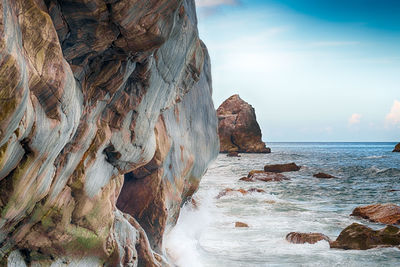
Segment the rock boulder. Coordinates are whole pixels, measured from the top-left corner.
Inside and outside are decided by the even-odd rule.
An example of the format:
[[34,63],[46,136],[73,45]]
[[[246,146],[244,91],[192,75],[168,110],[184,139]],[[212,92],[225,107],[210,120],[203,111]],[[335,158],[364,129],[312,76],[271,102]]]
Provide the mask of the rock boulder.
[[299,171],[300,169],[301,168],[294,163],[288,163],[286,164],[281,164],[265,165],[264,167],[264,171],[267,172],[272,172],[277,173],[288,172]]
[[303,244],[305,243],[314,244],[322,240],[329,242],[331,241],[330,238],[323,234],[319,233],[304,233],[292,232],[286,235],[286,240],[291,243],[298,244]]
[[331,248],[345,249],[364,250],[379,247],[395,247],[400,245],[400,229],[394,226],[388,226],[380,230],[374,230],[366,226],[357,223],[353,223],[342,231],[336,240],[330,243]]
[[358,207],[353,210],[351,216],[356,216],[364,218],[369,220],[373,222],[377,222],[385,224],[400,224],[400,206],[393,204],[390,203],[386,204],[378,204]]
[[329,179],[336,178],[336,177],[329,174],[324,173],[320,172],[318,173],[313,175],[313,177],[323,179]]
[[217,114],[219,122],[218,128],[220,141],[220,152],[226,153],[234,151],[241,153],[270,153],[271,151],[262,141],[262,137],[261,130],[257,122],[254,108],[249,104],[240,98],[239,95],[233,95],[223,102],[217,110]]

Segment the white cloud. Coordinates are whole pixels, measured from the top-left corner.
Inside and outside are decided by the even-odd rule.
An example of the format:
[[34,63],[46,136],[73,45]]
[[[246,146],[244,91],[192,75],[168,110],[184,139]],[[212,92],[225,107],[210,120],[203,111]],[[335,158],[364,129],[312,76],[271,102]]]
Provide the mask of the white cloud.
[[391,111],[386,115],[385,120],[385,126],[388,127],[392,126],[396,126],[400,127],[400,101],[396,100],[395,100],[391,108]]
[[196,3],[197,7],[214,7],[222,5],[234,5],[238,4],[238,1],[236,0],[196,0]]
[[360,123],[360,122],[362,115],[357,113],[355,113],[351,115],[348,121],[349,125],[352,126]]

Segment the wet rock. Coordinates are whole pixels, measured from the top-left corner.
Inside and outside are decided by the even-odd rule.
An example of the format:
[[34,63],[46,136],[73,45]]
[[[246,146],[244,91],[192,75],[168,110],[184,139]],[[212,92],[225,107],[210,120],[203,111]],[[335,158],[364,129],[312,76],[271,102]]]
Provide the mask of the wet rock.
[[108,0],[4,0],[0,5],[0,249],[0,266],[12,255],[11,259],[32,260],[32,265],[60,265],[64,259],[73,265],[92,266],[167,266],[158,254],[162,253],[162,238],[175,224],[181,207],[195,192],[207,167],[219,152],[217,129],[218,122],[212,100],[210,61],[207,50],[198,35],[194,0],[151,0],[147,1],[127,0],[112,1]]
[[218,199],[224,196],[225,196],[230,193],[242,193],[240,194],[245,195],[249,193],[253,193],[255,192],[260,193],[264,193],[266,192],[262,189],[256,188],[250,188],[249,190],[241,189],[243,188],[238,189],[226,188],[219,193],[216,198]]
[[336,177],[329,174],[324,173],[320,172],[318,173],[313,175],[313,177],[317,178],[326,179],[336,178]]
[[393,151],[394,152],[400,152],[400,143],[398,143],[395,147]]
[[267,148],[262,140],[261,130],[257,122],[254,108],[246,102],[241,99],[238,95],[233,95],[223,102],[217,110],[218,120],[219,118],[219,124],[218,128],[220,140],[220,152],[227,153],[234,151],[241,153],[269,153],[271,152],[270,148]]
[[250,171],[247,177],[243,177],[238,180],[249,182],[259,181],[270,182],[277,182],[285,180],[289,180],[288,178],[281,174],[280,173],[268,172],[256,170],[252,170],[254,171]]
[[377,222],[385,224],[400,224],[400,206],[393,204],[390,203],[386,204],[379,204],[363,206],[355,208],[350,216],[358,216],[369,220],[373,222]]
[[252,188],[248,189],[248,192],[254,192],[261,193],[265,193],[265,190],[257,188]]
[[291,243],[298,244],[303,244],[305,243],[314,244],[322,240],[329,242],[331,241],[330,238],[323,234],[319,233],[304,233],[292,232],[286,235],[286,240]]
[[264,167],[264,171],[267,172],[272,172],[277,173],[288,172],[299,171],[300,169],[301,168],[294,163],[288,163],[286,164],[281,164],[265,165]]
[[238,228],[248,228],[249,227],[248,224],[241,222],[235,222],[235,227]]
[[232,151],[228,153],[227,156],[230,157],[240,157],[239,153],[235,151]]
[[340,234],[336,240],[330,243],[331,248],[345,249],[364,250],[379,247],[395,247],[400,245],[400,229],[394,226],[386,226],[385,228],[376,231],[366,226],[357,223],[353,223],[353,224],[345,228]]

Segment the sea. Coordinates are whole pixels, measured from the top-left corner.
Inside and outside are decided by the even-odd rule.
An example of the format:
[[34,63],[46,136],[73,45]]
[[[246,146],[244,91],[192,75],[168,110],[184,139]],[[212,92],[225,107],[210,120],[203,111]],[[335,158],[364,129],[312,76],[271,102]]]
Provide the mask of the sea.
[[[321,241],[315,244],[292,244],[286,241],[285,236],[290,232],[313,232],[322,233],[335,240],[343,229],[354,222],[360,223],[376,229],[381,229],[385,225],[350,216],[354,208],[358,206],[379,203],[392,203],[400,205],[400,191],[392,191],[400,189],[400,153],[391,153],[396,143],[268,143],[272,150],[272,154],[242,154],[239,158],[231,157],[221,154],[209,168],[202,180],[194,198],[199,206],[195,208],[190,202],[182,208],[176,227],[167,234],[165,241],[166,250],[176,265],[182,267],[218,266],[218,267],[255,266],[400,266],[400,250],[396,248],[380,248],[361,251],[330,249],[327,241]],[[265,164],[294,162],[301,167],[300,171],[284,173],[290,180],[279,182],[246,182],[238,180],[252,170],[262,170]],[[252,193],[244,195],[240,193],[232,193],[217,199],[218,193],[227,188],[240,189],[248,189],[253,187],[263,189],[267,193]],[[317,171],[335,175],[337,179],[319,179],[312,177]],[[249,228],[235,228],[235,222],[242,222],[248,224]]]

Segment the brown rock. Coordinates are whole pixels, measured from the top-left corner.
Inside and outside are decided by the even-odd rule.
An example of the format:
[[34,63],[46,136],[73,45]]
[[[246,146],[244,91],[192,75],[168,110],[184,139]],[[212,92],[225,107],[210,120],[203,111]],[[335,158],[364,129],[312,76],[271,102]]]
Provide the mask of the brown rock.
[[400,152],[400,143],[398,143],[395,147],[393,151],[394,152]]
[[245,228],[249,227],[248,224],[241,222],[236,222],[235,225],[236,228]]
[[359,207],[355,208],[350,216],[358,216],[369,220],[373,222],[377,222],[385,224],[400,224],[400,206],[393,204],[390,203],[386,204],[378,204]]
[[239,153],[235,151],[232,151],[228,153],[227,156],[230,157],[240,157]]
[[298,244],[303,244],[305,243],[314,244],[322,240],[328,241],[329,242],[331,241],[330,238],[323,234],[319,233],[304,233],[292,232],[286,235],[286,240],[291,243]]
[[288,178],[281,174],[280,173],[268,172],[256,170],[251,170],[253,171],[250,171],[247,177],[243,177],[238,180],[242,180],[241,181],[253,182],[257,180],[260,181],[268,182],[277,181],[289,180]]
[[383,229],[376,231],[366,226],[357,223],[353,223],[342,231],[336,240],[330,243],[330,247],[333,248],[345,249],[364,250],[379,247],[394,247],[400,245],[400,229],[394,226],[387,226]]
[[324,173],[320,172],[318,173],[313,175],[313,177],[317,178],[326,179],[336,178],[337,177]]
[[257,122],[254,108],[246,102],[241,99],[238,95],[233,95],[223,102],[217,110],[217,114],[219,122],[220,152],[226,153],[232,151],[236,151],[240,153],[269,153],[272,151],[264,145],[266,144],[262,140],[261,130]]
[[301,168],[294,163],[288,163],[286,164],[281,164],[265,165],[264,167],[264,171],[267,172],[272,172],[279,173],[286,172],[299,171],[300,169]]

